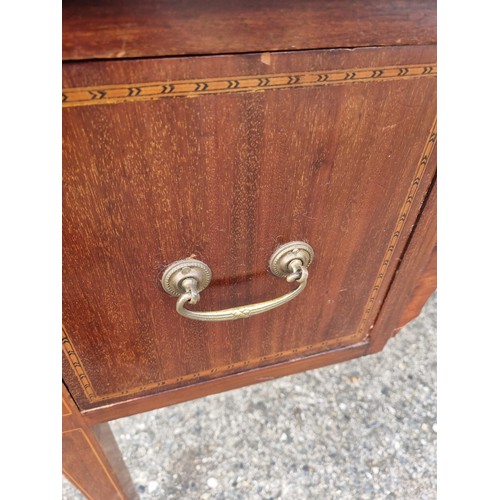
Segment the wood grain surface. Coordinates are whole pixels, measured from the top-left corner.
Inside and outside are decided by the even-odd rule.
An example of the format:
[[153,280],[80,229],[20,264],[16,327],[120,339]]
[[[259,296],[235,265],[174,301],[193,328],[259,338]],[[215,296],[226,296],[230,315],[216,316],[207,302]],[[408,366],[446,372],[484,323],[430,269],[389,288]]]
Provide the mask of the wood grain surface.
[[370,46],[396,46],[436,44],[436,0],[315,0],[301,1],[279,0],[262,0],[249,2],[242,0],[225,1],[221,0],[143,0],[137,3],[130,0],[64,0],[63,5],[63,60],[156,57],[178,55],[220,54]]
[[[145,395],[166,391],[359,343],[367,339],[431,179],[423,159],[432,151],[436,95],[435,78],[404,78],[315,87],[284,88],[260,92],[229,93],[67,108],[63,110],[64,129],[63,288],[65,380],[82,410]],[[408,65],[435,65],[435,47],[388,48],[277,54],[263,62],[261,55],[227,56],[64,65],[65,88],[138,82],[259,75],[264,65],[268,74]],[[306,240],[317,252],[306,291],[291,303],[261,316],[235,322],[208,324],[185,319],[175,313],[175,300],[164,293],[159,282],[163,270],[171,261],[193,256],[209,264],[215,276],[196,309],[215,310],[264,300],[286,293],[292,286],[270,274],[266,264],[275,247],[290,240]]]
[[[428,298],[436,288],[437,283],[437,184],[434,179],[415,228],[404,251],[404,256],[394,276],[382,309],[372,333],[371,339],[370,352],[377,352],[382,350],[388,340],[395,334],[408,322],[417,317]],[[435,148],[430,161],[429,171],[436,172],[436,150]]]

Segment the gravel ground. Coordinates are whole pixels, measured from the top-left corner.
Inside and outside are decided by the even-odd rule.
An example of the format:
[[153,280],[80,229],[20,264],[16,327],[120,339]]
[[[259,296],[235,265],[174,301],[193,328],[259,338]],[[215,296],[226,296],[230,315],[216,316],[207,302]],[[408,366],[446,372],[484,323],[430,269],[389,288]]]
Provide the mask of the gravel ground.
[[[378,354],[252,386],[112,422],[111,426],[142,499],[223,500],[283,499],[287,500],[322,499],[358,500],[363,499],[435,499],[436,493],[436,295],[433,295],[418,318],[407,326]],[[63,478],[63,500],[84,498]]]

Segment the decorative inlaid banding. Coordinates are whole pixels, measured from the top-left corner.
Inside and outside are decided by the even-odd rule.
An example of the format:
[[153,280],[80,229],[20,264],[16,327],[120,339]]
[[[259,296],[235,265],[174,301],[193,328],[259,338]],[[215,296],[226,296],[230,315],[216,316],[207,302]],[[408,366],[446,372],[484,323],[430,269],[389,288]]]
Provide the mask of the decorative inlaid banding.
[[[428,162],[437,138],[437,122],[435,118],[430,131],[423,151],[418,164],[416,172],[413,178],[406,196],[405,201],[400,211],[387,248],[369,297],[364,309],[363,315],[357,330],[357,334],[361,335],[365,329],[374,305],[394,252],[397,243],[405,225],[409,211],[413,203]],[[369,337],[369,330],[365,335]]]
[[96,394],[89,379],[78,355],[68,335],[64,326],[62,328],[62,343],[63,351],[80,384],[85,394],[89,400],[94,401],[96,398]]
[[72,412],[68,405],[63,398],[62,402],[63,408],[62,416],[68,416],[72,414]]
[[150,390],[173,385],[174,384],[191,382],[216,374],[225,375],[232,370],[242,368],[251,369],[257,367],[260,363],[272,361],[276,362],[289,360],[291,355],[301,355],[316,354],[318,349],[325,350],[334,346],[338,348],[350,346],[355,338],[354,334],[343,337],[325,341],[318,343],[292,349],[292,350],[270,354],[256,358],[232,363],[228,365],[213,368],[165,380],[147,384],[114,393],[89,397],[92,402],[97,402],[140,393]]
[[67,88],[63,90],[62,99],[63,107],[111,104],[174,97],[194,97],[202,95],[247,92],[259,92],[267,90],[297,87],[310,87],[335,85],[364,82],[375,82],[417,78],[434,77],[438,74],[436,66],[431,64],[419,64],[421,65],[394,66],[375,68],[362,68],[295,73],[296,74],[275,74],[221,78],[125,84],[107,85],[96,87]]

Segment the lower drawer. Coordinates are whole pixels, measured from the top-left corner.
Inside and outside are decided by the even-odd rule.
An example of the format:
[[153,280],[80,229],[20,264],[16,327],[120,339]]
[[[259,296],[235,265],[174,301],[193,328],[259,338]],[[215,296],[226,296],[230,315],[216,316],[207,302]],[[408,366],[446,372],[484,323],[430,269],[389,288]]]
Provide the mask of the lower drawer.
[[[64,66],[63,249],[64,380],[80,408],[87,409],[173,389],[350,346],[362,346],[370,342],[370,333],[436,168],[430,160],[435,140],[435,49],[431,47],[386,48],[83,63]],[[309,243],[315,252],[306,289],[292,301],[258,316],[232,321],[204,322],[182,317],[175,311],[175,300],[162,290],[161,275],[170,262],[191,257],[208,263],[214,275],[199,304],[186,307],[192,310],[218,310],[267,300],[292,291],[294,285],[275,277],[268,269],[269,257],[280,244],[297,240]]]

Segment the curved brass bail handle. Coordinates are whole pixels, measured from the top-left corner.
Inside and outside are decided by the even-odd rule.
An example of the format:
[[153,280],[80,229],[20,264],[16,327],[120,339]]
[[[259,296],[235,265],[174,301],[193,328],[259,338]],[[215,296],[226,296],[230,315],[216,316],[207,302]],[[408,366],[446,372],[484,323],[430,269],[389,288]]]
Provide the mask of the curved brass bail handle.
[[205,311],[201,312],[193,311],[183,308],[187,302],[191,302],[192,294],[188,292],[180,296],[176,304],[176,311],[181,315],[190,319],[204,321],[226,321],[247,318],[260,314],[278,307],[292,300],[304,290],[307,284],[308,269],[301,267],[301,276],[297,281],[301,284],[296,289],[280,297],[266,301],[243,306],[216,311]]
[[292,242],[281,246],[274,252],[269,263],[271,271],[275,276],[284,277],[290,282],[296,282],[300,285],[292,291],[282,296],[262,302],[216,311],[195,311],[189,310],[184,307],[186,303],[195,304],[200,300],[200,292],[209,284],[211,277],[211,272],[209,267],[201,261],[190,259],[175,262],[166,269],[162,278],[162,285],[166,292],[172,295],[179,296],[176,306],[176,311],[181,315],[190,319],[202,321],[226,321],[247,318],[263,313],[278,307],[294,299],[304,290],[307,284],[308,274],[307,268],[312,261],[314,252],[308,244],[301,242]]

